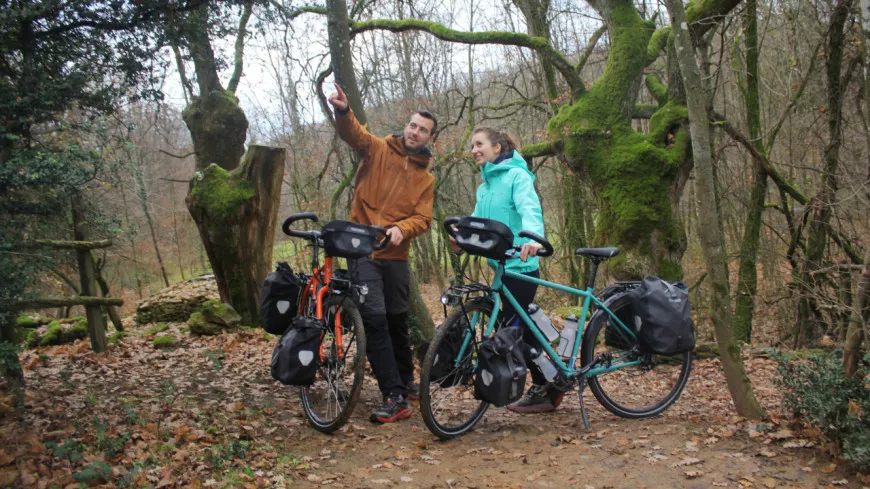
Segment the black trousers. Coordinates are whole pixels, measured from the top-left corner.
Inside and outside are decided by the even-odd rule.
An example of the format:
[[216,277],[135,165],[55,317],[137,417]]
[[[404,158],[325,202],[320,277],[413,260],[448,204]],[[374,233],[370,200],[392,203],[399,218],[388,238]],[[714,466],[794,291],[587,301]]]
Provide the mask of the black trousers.
[[[503,276],[503,286],[509,290],[520,306],[527,310],[529,305],[533,302],[538,287],[537,284]],[[539,342],[528,326],[521,322],[523,329],[523,340],[526,345],[523,353],[526,364],[535,385],[542,385],[548,382],[538,367],[531,359],[530,348],[540,349]],[[516,313],[513,306],[509,303],[504,295],[500,292],[502,307],[499,317],[500,324],[506,324],[506,320],[511,322]],[[522,274],[536,279],[540,277],[539,269]]]
[[397,395],[407,396],[407,385],[414,381],[414,367],[408,322],[410,269],[407,260],[385,260],[361,258],[349,263],[353,279],[368,286],[368,293],[364,302],[359,307],[363,320],[367,343],[367,357],[377,380],[379,388],[384,398]]

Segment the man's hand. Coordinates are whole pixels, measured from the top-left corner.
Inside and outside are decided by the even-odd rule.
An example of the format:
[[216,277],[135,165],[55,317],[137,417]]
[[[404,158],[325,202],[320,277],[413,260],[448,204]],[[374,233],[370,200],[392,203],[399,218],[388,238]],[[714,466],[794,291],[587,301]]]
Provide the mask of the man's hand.
[[394,226],[387,229],[386,233],[389,238],[389,242],[391,246],[397,246],[401,244],[404,238],[402,231],[398,227]]
[[348,106],[348,102],[347,98],[345,94],[341,88],[338,83],[334,83],[336,93],[331,94],[328,100],[331,105],[338,111],[345,111]]
[[529,242],[524,244],[521,250],[520,257],[521,261],[526,262],[529,256],[536,256],[538,251],[544,247],[536,242]]

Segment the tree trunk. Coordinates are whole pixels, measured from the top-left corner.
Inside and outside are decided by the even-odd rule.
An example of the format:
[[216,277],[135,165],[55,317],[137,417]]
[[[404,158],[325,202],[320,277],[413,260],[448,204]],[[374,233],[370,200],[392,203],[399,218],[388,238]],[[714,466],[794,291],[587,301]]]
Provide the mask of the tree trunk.
[[411,333],[412,343],[414,351],[418,351],[426,342],[434,336],[435,332],[434,322],[421,296],[416,275],[412,271],[410,280],[409,326]]
[[[853,377],[857,375],[859,363],[862,357],[862,345],[867,327],[870,320],[870,279],[870,245],[865,248],[863,272],[859,278],[850,319],[845,338],[843,365],[846,376]],[[865,136],[865,141],[868,151],[870,151],[870,104],[866,95],[870,92],[870,51],[870,0],[860,0],[860,16],[862,28],[862,38],[864,61],[864,95],[863,117]],[[870,201],[870,191],[866,191],[864,196]],[[870,164],[868,164],[868,180],[870,180]],[[868,161],[870,161],[870,152],[868,152]]]
[[[87,327],[92,348],[97,354],[106,350],[106,325],[99,305],[86,305]],[[91,252],[87,250],[76,250],[81,280],[81,293],[86,296],[97,296],[96,271]],[[74,239],[78,241],[88,241],[91,237],[89,227],[86,221],[82,204],[78,197],[74,197],[72,201]]]
[[643,20],[631,2],[613,0],[590,3],[600,12],[609,28],[611,43],[604,74],[572,105],[563,106],[548,124],[548,138],[562,142],[565,160],[571,169],[587,179],[599,205],[594,245],[601,246],[618,244],[623,252],[607,262],[607,271],[618,280],[635,279],[652,273],[666,279],[682,279],[681,259],[686,247],[685,234],[675,211],[692,163],[689,141],[682,124],[686,114],[685,109],[677,100],[663,102],[650,121],[650,131],[646,136],[634,131],[631,123],[644,70],[649,64],[648,45],[655,29],[655,23]]
[[134,171],[138,187],[138,192],[140,203],[148,225],[152,242],[165,286],[169,288],[170,284],[168,277],[159,247],[157,238],[149,208],[147,195],[143,175],[143,170],[141,166],[142,160],[137,159]]
[[839,152],[842,142],[842,67],[845,39],[844,25],[848,18],[852,0],[839,0],[834,8],[828,29],[826,45],[826,73],[828,105],[825,109],[828,117],[829,140],[825,150],[823,175],[821,188],[813,202],[806,245],[806,257],[801,269],[801,284],[804,288],[798,311],[797,335],[796,340],[799,347],[802,341],[814,339],[823,327],[816,297],[816,292],[819,286],[819,279],[814,272],[821,267],[828,241],[829,224],[836,195],[837,185],[836,175],[839,159]]
[[[757,260],[762,218],[767,190],[767,175],[762,164],[757,158],[753,158],[753,178],[740,249],[737,295],[734,318],[735,339],[747,343],[751,343],[753,314],[757,289]],[[744,97],[750,139],[757,150],[762,154],[766,154],[760,131],[761,123],[760,111],[757,20],[757,0],[747,0],[745,4],[746,8],[744,12],[745,35],[746,75]]]
[[[711,318],[715,329],[722,365],[730,393],[738,414],[755,419],[762,417],[765,413],[756,400],[742,361],[741,350],[733,336],[728,274],[724,235],[719,225],[700,226],[699,234],[709,277],[712,285]],[[715,189],[713,170],[711,138],[706,106],[705,92],[689,31],[682,26],[686,26],[685,14],[681,0],[666,0],[673,28],[675,49],[687,94],[688,113],[692,138],[692,151],[695,161],[695,191],[700,221],[706,223],[721,223],[721,216],[714,199],[703,197],[714,195]]]
[[[108,305],[104,307],[116,330],[117,331],[124,331],[123,325],[117,307]],[[103,297],[109,297],[110,293],[110,289],[108,283],[102,275],[101,271],[102,267],[98,265],[95,269],[95,277],[101,291]],[[93,252],[91,254],[93,262],[98,263],[98,262]]]
[[862,357],[862,345],[867,327],[870,322],[870,246],[866,246],[863,272],[859,280],[845,340],[843,363],[845,375],[851,377],[857,375],[859,363]]
[[186,202],[188,209],[195,221],[215,276],[221,300],[232,305],[241,316],[243,325],[259,324],[259,296],[261,285],[272,265],[272,251],[280,201],[280,191],[284,169],[285,154],[283,149],[252,145],[238,169],[229,173],[214,163],[192,180]]

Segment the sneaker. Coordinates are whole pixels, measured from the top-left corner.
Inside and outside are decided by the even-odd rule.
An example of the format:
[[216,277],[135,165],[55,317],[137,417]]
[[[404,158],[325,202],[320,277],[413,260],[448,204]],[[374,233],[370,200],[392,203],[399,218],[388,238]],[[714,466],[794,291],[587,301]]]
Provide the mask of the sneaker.
[[406,385],[407,397],[409,400],[418,401],[420,397],[419,394],[419,383],[411,382]]
[[507,406],[507,409],[519,413],[540,413],[553,411],[559,406],[563,398],[564,393],[552,388],[548,389],[546,386],[538,385],[533,385],[520,400]]
[[411,410],[408,405],[407,400],[401,395],[393,396],[386,399],[383,407],[373,411],[370,418],[371,421],[377,423],[391,423],[400,420],[409,418],[411,415]]

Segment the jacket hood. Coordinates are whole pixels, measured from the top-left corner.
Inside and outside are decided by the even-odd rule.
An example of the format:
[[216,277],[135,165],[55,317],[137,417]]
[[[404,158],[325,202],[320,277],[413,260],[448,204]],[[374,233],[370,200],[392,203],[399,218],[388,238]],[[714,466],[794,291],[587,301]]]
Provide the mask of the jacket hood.
[[405,156],[413,163],[422,168],[428,168],[431,161],[432,155],[431,151],[426,147],[422,148],[418,153],[412,154],[407,154],[404,142],[404,135],[401,133],[397,133],[386,137],[385,139],[389,147],[400,155]]
[[494,178],[498,178],[498,176],[514,168],[519,169],[525,172],[534,180],[535,178],[534,174],[528,169],[527,163],[515,149],[511,156],[495,164],[488,162],[484,165],[481,171],[482,176],[485,181]]

